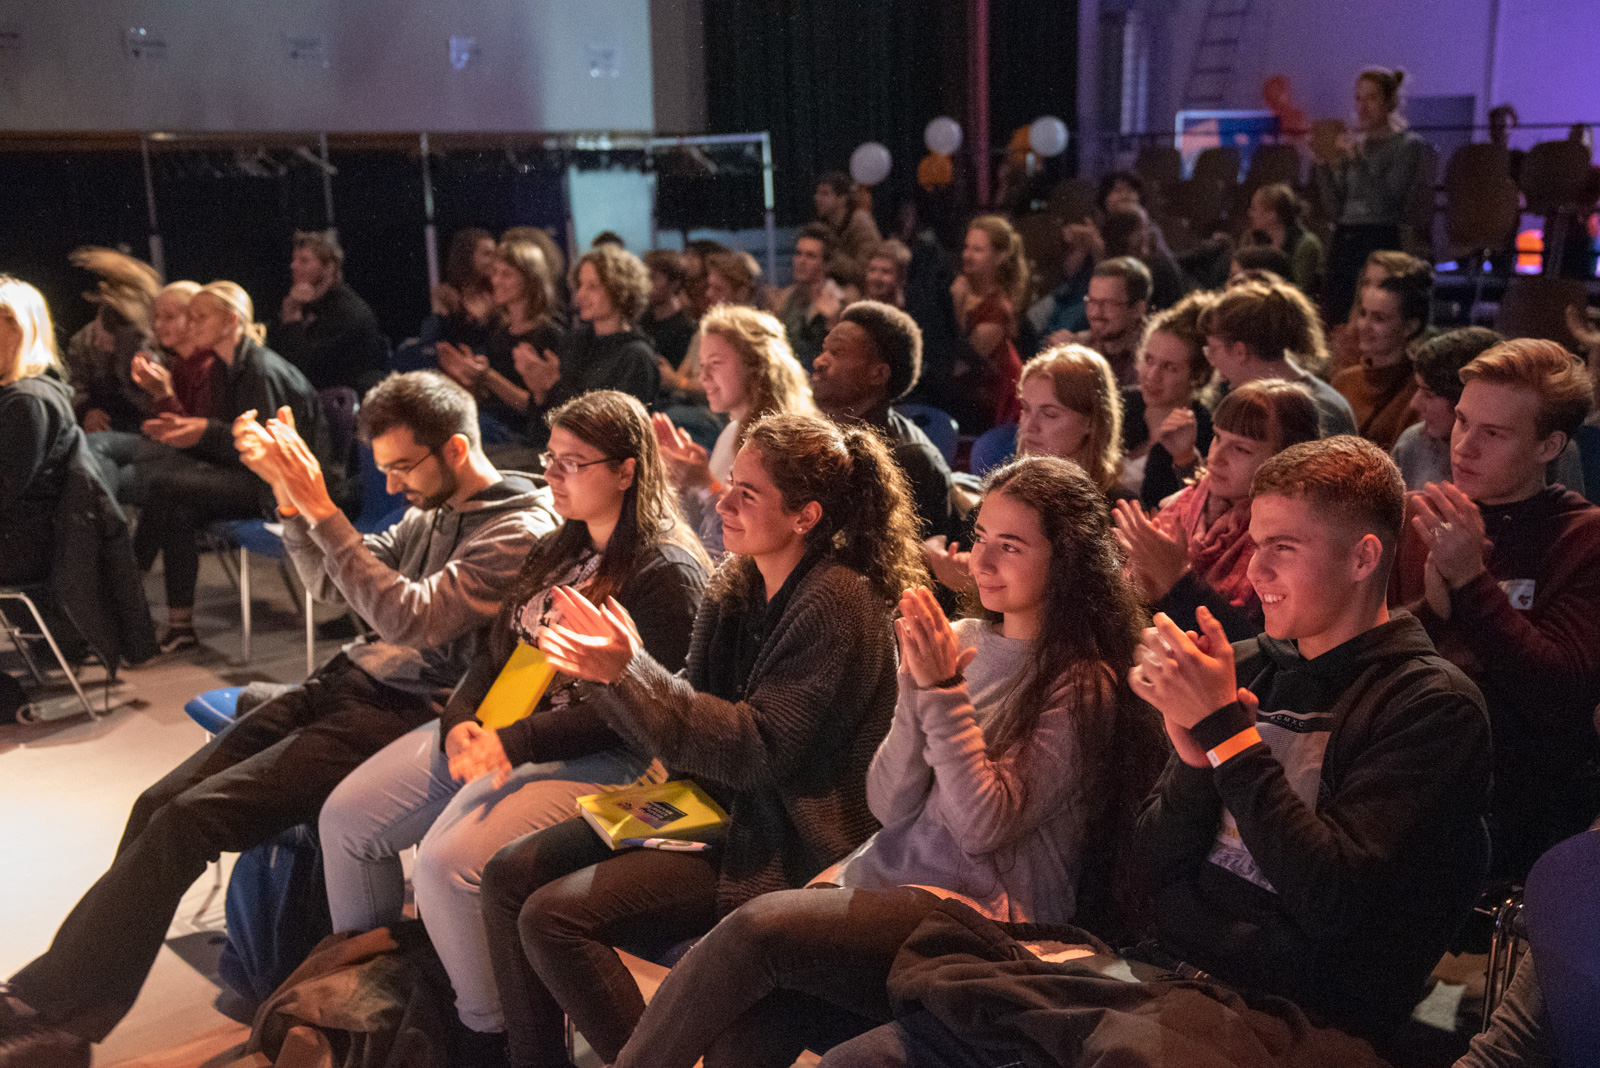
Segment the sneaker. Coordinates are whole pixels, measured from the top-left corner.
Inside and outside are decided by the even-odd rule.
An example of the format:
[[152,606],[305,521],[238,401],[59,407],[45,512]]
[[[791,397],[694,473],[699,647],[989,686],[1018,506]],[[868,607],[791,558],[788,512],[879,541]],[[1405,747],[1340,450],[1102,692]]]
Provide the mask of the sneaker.
[[193,627],[169,626],[159,643],[158,647],[161,655],[170,655],[193,648],[198,645],[197,635]]

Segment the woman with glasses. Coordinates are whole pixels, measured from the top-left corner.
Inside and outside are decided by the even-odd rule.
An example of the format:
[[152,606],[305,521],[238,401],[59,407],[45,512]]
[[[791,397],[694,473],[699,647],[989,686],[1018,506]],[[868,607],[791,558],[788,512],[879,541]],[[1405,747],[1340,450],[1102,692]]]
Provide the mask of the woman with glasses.
[[582,395],[549,413],[550,441],[542,460],[556,510],[566,521],[531,550],[495,621],[440,720],[405,735],[369,759],[336,788],[322,809],[320,829],[334,929],[369,929],[400,921],[405,897],[400,852],[420,843],[413,878],[416,902],[457,994],[457,1011],[468,1033],[451,1064],[492,1063],[504,1026],[477,899],[482,867],[501,846],[572,815],[575,797],[644,777],[649,760],[628,748],[587,704],[590,693],[559,672],[529,716],[492,730],[477,722],[479,706],[519,645],[535,646],[541,629],[561,619],[552,594],[557,586],[574,586],[599,603],[614,596],[637,622],[644,650],[673,671],[682,666],[709,567],[700,545],[681,518],[645,409],[635,398],[603,389]]

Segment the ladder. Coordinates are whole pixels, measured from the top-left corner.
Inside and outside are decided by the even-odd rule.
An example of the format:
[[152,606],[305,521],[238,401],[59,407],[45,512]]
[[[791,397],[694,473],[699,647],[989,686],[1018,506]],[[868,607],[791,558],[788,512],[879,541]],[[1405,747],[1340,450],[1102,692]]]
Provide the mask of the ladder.
[[1232,74],[1246,19],[1251,10],[1251,0],[1209,0],[1183,95],[1183,109],[1188,110],[1207,110],[1220,108],[1225,101],[1228,84]]

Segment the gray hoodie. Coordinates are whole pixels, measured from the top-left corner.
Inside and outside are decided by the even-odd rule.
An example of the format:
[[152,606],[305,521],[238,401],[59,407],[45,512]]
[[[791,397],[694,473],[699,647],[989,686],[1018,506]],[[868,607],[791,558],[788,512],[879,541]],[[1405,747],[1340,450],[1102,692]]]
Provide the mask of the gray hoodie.
[[284,543],[302,581],[318,601],[337,604],[341,596],[377,633],[345,647],[351,661],[374,679],[396,689],[429,697],[440,709],[463,674],[485,627],[495,618],[502,597],[534,542],[557,525],[548,489],[539,478],[518,472],[502,472],[504,478],[456,508],[408,509],[397,524],[379,533],[362,536],[342,513],[312,527],[300,516],[284,521]]

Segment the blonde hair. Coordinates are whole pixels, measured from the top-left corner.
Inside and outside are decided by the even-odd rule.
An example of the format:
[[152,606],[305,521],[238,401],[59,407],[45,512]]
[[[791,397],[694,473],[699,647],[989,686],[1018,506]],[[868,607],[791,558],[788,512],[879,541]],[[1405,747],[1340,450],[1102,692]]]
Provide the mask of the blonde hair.
[[260,344],[265,343],[266,327],[255,321],[253,301],[243,287],[231,281],[219,280],[199,288],[191,299],[200,295],[208,295],[219,301],[232,312],[243,329],[245,335]]
[[976,217],[968,224],[968,230],[981,230],[985,235],[998,258],[995,269],[996,282],[1016,313],[1019,309],[1028,287],[1028,267],[1021,236],[1008,220],[1001,216],[989,214]]
[[1082,464],[1089,478],[1103,491],[1109,490],[1120,474],[1122,463],[1122,401],[1115,374],[1103,356],[1082,345],[1067,344],[1051,347],[1028,361],[1022,369],[1018,389],[1031,377],[1046,375],[1050,377],[1055,398],[1062,405],[1090,420],[1089,436],[1085,445],[1086,457]]
[[1558,431],[1571,440],[1594,406],[1594,385],[1583,362],[1554,341],[1531,338],[1519,338],[1502,342],[1480,354],[1460,370],[1459,377],[1463,385],[1475,381],[1516,386],[1533,390],[1540,399],[1535,421],[1535,432],[1541,440]]
[[751,426],[763,415],[792,413],[815,414],[815,410],[807,374],[794,356],[783,325],[771,314],[741,305],[719,304],[709,310],[701,320],[699,330],[700,336],[715,335],[733,348],[740,358],[749,410],[739,429],[735,446],[742,446]]
[[32,285],[14,278],[0,276],[0,305],[9,308],[15,317],[21,333],[21,340],[14,362],[9,366],[0,365],[0,385],[8,385],[23,379],[37,376],[52,368],[60,369],[54,329],[47,305],[41,293]]
[[203,288],[199,283],[189,280],[178,280],[164,285],[156,294],[154,299],[158,300],[169,295],[181,296],[186,304]]

